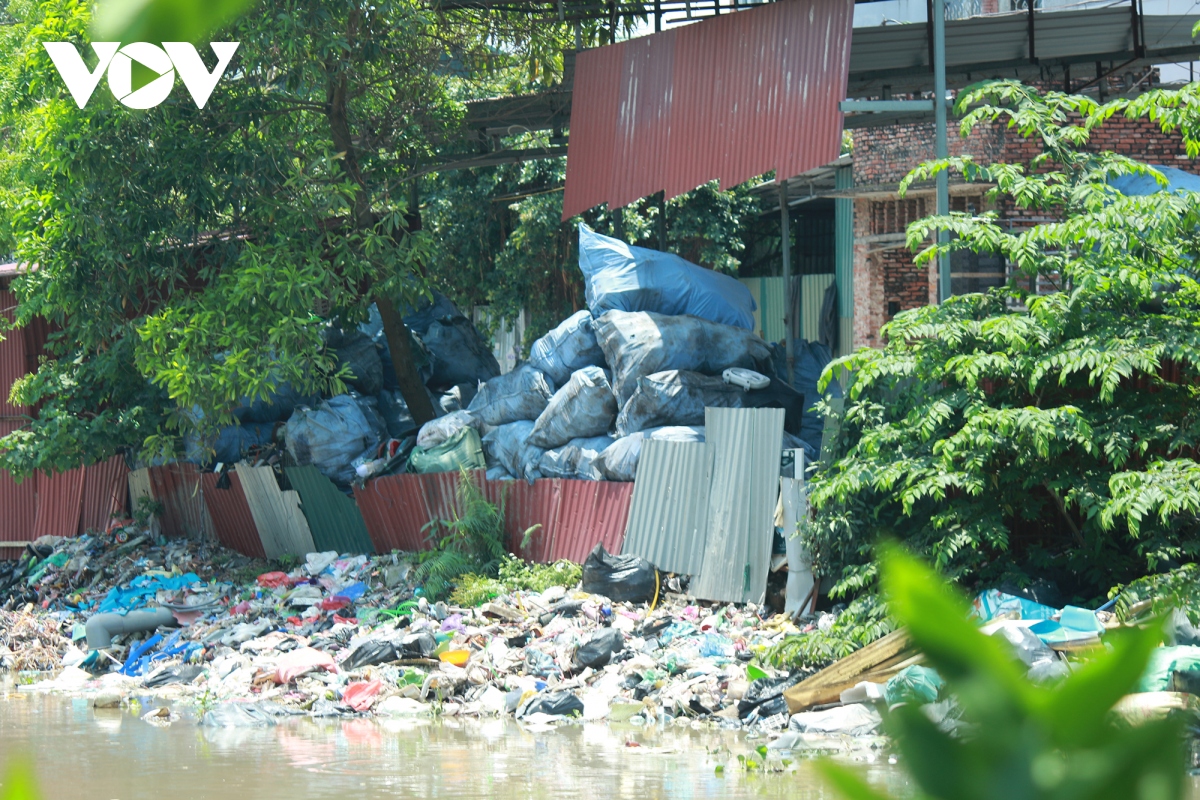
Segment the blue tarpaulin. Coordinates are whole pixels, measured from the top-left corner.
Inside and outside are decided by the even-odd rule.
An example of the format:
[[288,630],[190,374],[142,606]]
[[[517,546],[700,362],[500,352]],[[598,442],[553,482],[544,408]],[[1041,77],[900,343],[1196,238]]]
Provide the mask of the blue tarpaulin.
[[149,598],[153,598],[159,591],[178,591],[202,581],[195,573],[187,573],[182,575],[168,578],[149,576],[142,576],[135,579],[130,583],[130,588],[122,590],[114,586],[96,608],[96,613],[115,613],[122,614],[144,606]]
[[1163,165],[1151,165],[1167,179],[1168,184],[1165,188],[1151,176],[1139,175],[1124,175],[1110,179],[1109,184],[1126,196],[1147,196],[1161,191],[1176,192],[1181,191],[1200,192],[1200,177],[1176,168]]

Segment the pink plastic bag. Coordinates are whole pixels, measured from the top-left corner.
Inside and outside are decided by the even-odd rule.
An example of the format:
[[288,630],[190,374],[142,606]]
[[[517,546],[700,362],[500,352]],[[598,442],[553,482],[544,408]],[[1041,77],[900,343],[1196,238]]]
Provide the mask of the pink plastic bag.
[[347,685],[342,696],[342,701],[356,711],[365,711],[372,705],[381,691],[382,685],[380,680],[376,679],[368,682],[358,682]]
[[332,656],[327,653],[311,648],[304,647],[285,654],[278,660],[274,679],[277,683],[286,684],[298,677],[316,669],[324,669],[331,672],[337,672],[337,666]]

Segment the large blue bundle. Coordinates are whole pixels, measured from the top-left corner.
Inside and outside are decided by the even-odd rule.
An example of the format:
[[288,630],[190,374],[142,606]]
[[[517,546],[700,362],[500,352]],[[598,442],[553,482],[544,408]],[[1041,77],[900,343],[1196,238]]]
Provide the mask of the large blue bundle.
[[666,315],[688,315],[753,331],[756,305],[748,289],[734,278],[693,264],[676,255],[633,246],[597,233],[581,223],[579,229],[579,265],[585,277],[586,300],[593,316],[598,317],[609,310],[653,312]]

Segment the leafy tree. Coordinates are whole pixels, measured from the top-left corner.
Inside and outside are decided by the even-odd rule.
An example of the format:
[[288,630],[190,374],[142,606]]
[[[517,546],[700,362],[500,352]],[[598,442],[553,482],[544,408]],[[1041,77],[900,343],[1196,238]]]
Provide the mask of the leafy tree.
[[[880,534],[900,539],[957,580],[995,585],[1049,578],[1078,601],[1097,599],[1107,588],[1164,565],[1194,560],[1200,543],[1197,391],[1200,386],[1200,287],[1193,267],[1200,250],[1200,201],[1187,191],[1126,198],[1109,184],[1116,175],[1162,176],[1144,164],[1088,146],[1091,132],[1116,113],[1148,115],[1176,128],[1194,116],[1196,87],[1101,107],[1084,97],[1039,91],[1010,82],[991,82],[962,93],[957,104],[964,134],[983,122],[1007,125],[1042,145],[1031,165],[981,164],[966,156],[923,165],[907,177],[904,186],[946,169],[994,185],[993,200],[1030,218],[1058,220],[1010,229],[997,212],[926,218],[909,227],[908,244],[918,250],[937,227],[954,232],[946,248],[1001,254],[1015,267],[1014,279],[1005,287],[901,314],[883,328],[884,348],[860,351],[834,363],[824,379],[849,374],[851,384],[840,421],[839,460],[812,484],[816,518],[806,533],[825,572],[839,578],[838,592],[853,592],[871,585],[876,573],[869,556]],[[1027,291],[1034,276],[1058,288],[1040,297]],[[924,269],[939,249],[931,244],[915,260]]]
[[[177,431],[226,423],[243,397],[263,397],[285,380],[305,390],[341,390],[332,357],[322,348],[321,329],[331,314],[355,321],[378,301],[403,394],[418,420],[432,416],[396,307],[422,294],[431,241],[409,201],[412,177],[438,146],[455,139],[469,87],[514,80],[513,75],[546,74],[567,36],[565,26],[535,22],[525,15],[472,11],[437,13],[418,0],[336,3],[325,0],[287,0],[233,22],[212,37],[241,43],[234,61],[202,111],[178,88],[165,103],[148,111],[125,109],[101,88],[82,110],[68,96],[40,42],[69,40],[87,54],[89,6],[84,0],[10,0],[6,10],[16,23],[0,27],[0,140],[0,250],[37,267],[16,281],[18,325],[40,315],[58,328],[38,372],[14,387],[14,398],[41,409],[35,420],[0,443],[0,466],[15,473],[67,467],[132,444],[153,452],[170,451]],[[156,2],[135,5],[133,22],[154,31]]]

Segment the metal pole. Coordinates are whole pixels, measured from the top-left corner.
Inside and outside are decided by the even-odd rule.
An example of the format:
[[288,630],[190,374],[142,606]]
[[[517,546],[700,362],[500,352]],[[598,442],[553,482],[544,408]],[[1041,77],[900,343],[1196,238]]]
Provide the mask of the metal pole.
[[[945,9],[944,0],[933,0],[934,72],[934,94],[936,158],[943,159],[948,156],[947,131],[945,44]],[[938,257],[939,287],[939,302],[945,301],[951,294],[950,258],[944,254]],[[936,179],[937,214],[942,216],[949,215],[948,173],[941,170]],[[949,241],[948,231],[939,230],[937,234],[938,241],[942,243]]]
[[786,381],[790,386],[794,380],[794,337],[792,329],[794,312],[792,305],[791,280],[790,227],[787,181],[780,182],[779,193],[781,236],[781,247],[783,267],[784,323],[785,329]]

